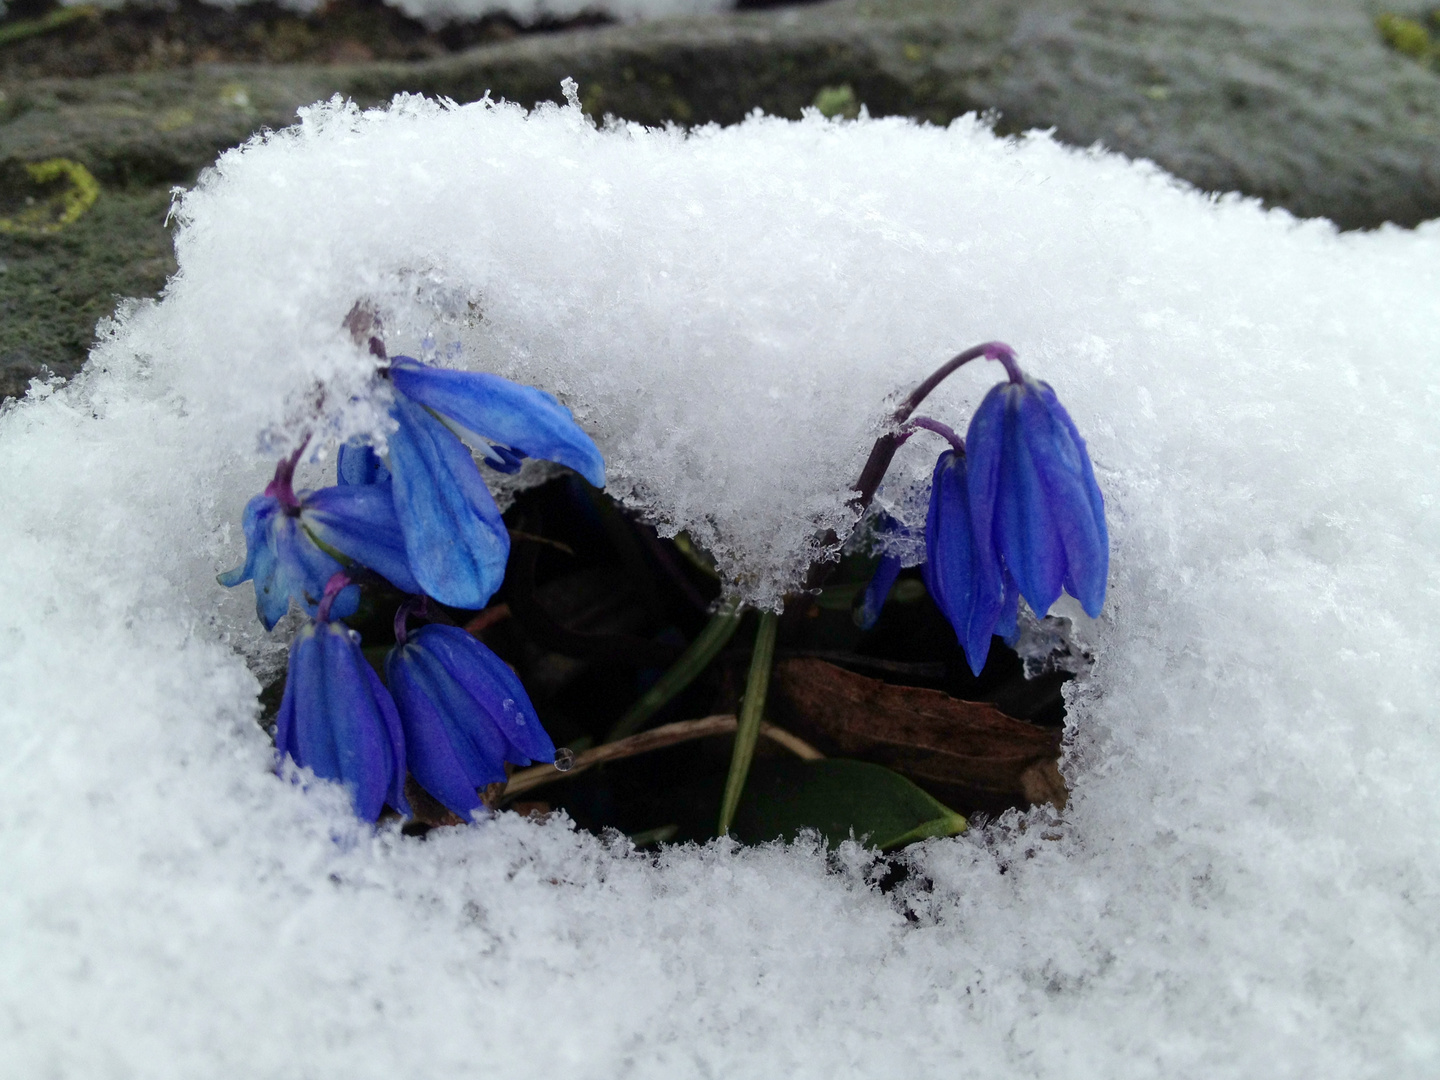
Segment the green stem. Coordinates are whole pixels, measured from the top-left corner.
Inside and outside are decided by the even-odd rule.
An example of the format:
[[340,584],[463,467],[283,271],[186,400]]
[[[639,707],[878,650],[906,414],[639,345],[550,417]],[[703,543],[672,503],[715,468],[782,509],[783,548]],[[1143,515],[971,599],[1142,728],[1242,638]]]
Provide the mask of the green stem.
[[735,742],[717,827],[717,835],[724,836],[729,830],[748,775],[758,737],[773,664],[779,616],[767,611],[761,613],[744,696],[739,714]]
[[702,630],[674,664],[622,717],[609,732],[605,741],[611,742],[634,733],[660,709],[689,686],[729,641],[739,624],[743,611],[740,600],[725,600]]

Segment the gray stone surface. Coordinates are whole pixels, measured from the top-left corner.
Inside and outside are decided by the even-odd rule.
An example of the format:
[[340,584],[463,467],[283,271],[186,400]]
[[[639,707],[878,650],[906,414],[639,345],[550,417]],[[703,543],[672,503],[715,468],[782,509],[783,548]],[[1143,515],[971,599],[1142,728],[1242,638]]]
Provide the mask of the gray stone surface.
[[794,117],[824,89],[848,84],[874,115],[907,115],[940,123],[967,112],[995,110],[999,131],[1051,128],[1073,145],[1101,144],[1160,164],[1205,190],[1245,192],[1304,216],[1327,216],[1348,229],[1440,217],[1440,75],[1383,46],[1362,0],[1196,0],[1190,3],[1130,0],[833,0],[798,8],[521,38],[429,62],[338,67],[220,67],[4,87],[0,107],[0,164],[65,155],[85,163],[105,188],[91,215],[54,237],[0,237],[0,394],[16,393],[41,364],[68,374],[83,360],[81,342],[114,293],[153,293],[166,268],[159,191],[189,180],[220,151],[263,127],[289,123],[297,106],[339,92],[367,105],[408,90],[472,101],[486,93],[523,102],[557,98],[561,78],[574,76],[587,109],[651,123],[734,122],[755,108]]

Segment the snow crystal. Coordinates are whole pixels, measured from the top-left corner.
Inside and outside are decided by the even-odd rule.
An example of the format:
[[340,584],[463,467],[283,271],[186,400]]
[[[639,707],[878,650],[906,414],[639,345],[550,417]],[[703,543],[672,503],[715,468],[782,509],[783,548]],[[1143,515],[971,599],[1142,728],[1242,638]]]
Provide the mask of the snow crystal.
[[[1043,135],[1001,141],[972,118],[939,130],[901,121],[752,120],[693,133],[591,127],[576,108],[446,107],[408,98],[379,113],[318,106],[297,126],[227,154],[180,203],[179,271],[159,303],[135,305],[107,330],[82,377],[0,416],[0,740],[0,1076],[675,1076],[1422,1077],[1439,1071],[1440,637],[1433,614],[1440,575],[1440,227],[1357,235],[1187,190],[1148,165],[1062,148]],[[455,362],[538,384],[565,399],[608,456],[613,490],[667,528],[692,530],[750,598],[765,603],[794,581],[825,525],[845,525],[844,496],[891,401],[958,348],[1000,337],[1055,388],[1087,438],[1112,517],[1112,593],[1100,621],[1059,606],[1095,667],[1071,692],[1066,768],[1074,797],[1061,819],[1041,811],[916,849],[914,885],[882,896],[860,849],[690,847],[641,858],[617,843],[513,817],[418,842],[356,826],[330,786],[302,790],[273,777],[248,665],[274,661],[241,589],[227,595],[212,578],[240,557],[239,512],[318,400],[330,438],[378,426],[360,393],[369,363],[339,327],[357,298],[384,309],[394,352],[458,343]],[[950,381],[924,411],[958,425],[1000,372],[977,363]],[[903,447],[888,500],[902,516],[940,447],[921,435]]]

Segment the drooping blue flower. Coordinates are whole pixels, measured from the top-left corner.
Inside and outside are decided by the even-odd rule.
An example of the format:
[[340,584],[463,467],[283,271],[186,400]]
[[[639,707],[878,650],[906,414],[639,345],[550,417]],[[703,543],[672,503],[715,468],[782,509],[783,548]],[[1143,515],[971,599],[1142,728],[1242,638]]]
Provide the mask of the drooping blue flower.
[[[388,477],[377,483],[344,485],[296,494],[291,486],[296,457],[280,461],[276,474],[264,493],[249,500],[241,523],[248,547],[245,564],[218,577],[220,583],[230,588],[249,580],[255,581],[257,614],[268,630],[288,611],[292,597],[314,615],[328,580],[346,564],[363,566],[387,578],[403,592],[421,591],[411,572]],[[334,601],[335,616],[342,619],[356,612],[359,598],[358,587],[351,586]]]
[[998,557],[1032,610],[1043,617],[1064,589],[1077,599],[1089,616],[1098,617],[1105,598],[1109,549],[1103,502],[1084,441],[1049,385],[1026,377],[1013,379],[989,391],[972,418],[966,439],[969,456],[968,501],[977,543]]
[[375,822],[386,802],[404,815],[411,812],[403,791],[406,774],[403,730],[393,700],[361,652],[358,633],[328,618],[330,612],[322,610],[319,618],[302,629],[291,646],[286,686],[278,716],[276,735],[277,753],[313,770],[317,777],[338,781],[349,790],[357,816]]
[[462,436],[485,454],[487,463],[502,471],[514,471],[524,457],[536,457],[568,465],[598,487],[605,484],[603,459],[594,444],[554,396],[491,374],[435,369],[403,355],[393,359],[389,372],[396,394],[391,413],[399,428],[390,438],[389,461],[395,502],[410,567],[423,590],[444,604],[473,609],[483,607],[501,584],[509,551],[508,531]]
[[[247,546],[246,560],[242,565],[217,577],[218,582],[227,587],[234,587],[248,580],[254,580],[257,615],[268,631],[288,612],[291,599],[296,599],[312,616],[316,611],[327,583],[342,567],[338,561],[320,548],[302,526],[298,515],[267,488],[267,492],[251,499],[244,509],[242,527]],[[352,615],[358,606],[359,590],[352,586],[334,602],[336,617]]]
[[[933,600],[952,625],[973,673],[980,674],[1007,600],[1004,571],[991,545],[978,543],[972,519],[966,457],[955,448],[942,452],[934,468],[929,508],[926,521],[926,563],[923,571],[925,583]],[[1013,604],[1009,622],[1014,623]]]
[[481,804],[477,789],[506,779],[505,762],[521,765],[554,760],[555,750],[518,678],[505,663],[464,629],[431,623],[404,637],[386,657],[386,678],[401,716],[410,771],[420,784],[451,811],[466,817]]

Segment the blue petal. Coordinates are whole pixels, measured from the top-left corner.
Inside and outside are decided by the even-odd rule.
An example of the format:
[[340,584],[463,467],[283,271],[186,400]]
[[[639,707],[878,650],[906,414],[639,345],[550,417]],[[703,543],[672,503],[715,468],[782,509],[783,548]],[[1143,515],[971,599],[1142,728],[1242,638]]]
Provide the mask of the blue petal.
[[277,749],[290,754],[297,764],[311,769],[322,778],[340,780],[339,756],[335,743],[335,733],[328,716],[327,668],[323,639],[317,635],[318,626],[311,624],[301,630],[291,647],[285,697],[293,700],[291,722],[285,726],[286,735],[283,745],[277,735]]
[[591,438],[576,424],[569,410],[546,392],[490,374],[432,368],[405,356],[393,359],[390,374],[399,392],[447,417],[482,440],[499,444],[527,455],[568,465],[598,488],[605,485],[604,460]]
[[458,758],[444,719],[429,690],[412,663],[405,663],[395,650],[387,658],[386,677],[397,705],[404,729],[408,769],[422,787],[451,811],[466,818],[482,803],[476,789],[481,785],[471,781],[469,772]]
[[246,560],[241,566],[217,576],[219,583],[227,587],[234,587],[246,581],[273,573],[273,553],[269,541],[269,525],[271,517],[280,510],[278,500],[271,496],[260,493],[247,502],[242,518],[242,530],[247,546]]
[[518,765],[526,765],[532,762],[551,763],[554,759],[555,749],[518,677],[500,658],[466,631],[456,627],[432,624],[421,629],[416,635],[487,715],[507,744],[505,760]]
[[999,396],[1003,401],[1001,458],[996,495],[993,532],[995,547],[1019,587],[1020,592],[1037,615],[1043,616],[1060,595],[1066,570],[1066,558],[1053,508],[1033,457],[1032,425],[1034,412],[1024,407],[1035,392],[1034,384],[1003,383],[986,396]]
[[932,480],[931,498],[926,524],[926,579],[933,598],[951,623],[972,670],[977,676],[984,666],[997,620],[1001,614],[1003,586],[999,565],[977,539],[971,515],[971,501],[967,479],[967,461],[948,449],[938,458]]
[[863,630],[872,629],[877,622],[884,604],[899,575],[901,568],[900,556],[884,555],[868,584],[855,617],[856,624]]
[[[342,570],[339,562],[319,548],[307,534],[296,517],[278,513],[272,520],[271,535],[278,565],[274,589],[285,598],[283,607],[277,607],[282,616],[288,608],[288,599],[293,598],[314,616],[329,579]],[[331,607],[332,618],[345,618],[358,609],[359,591],[358,586],[349,586],[338,594]]]
[[262,494],[254,497],[247,503],[242,520],[242,527],[247,543],[246,562],[239,568],[218,576],[217,580],[226,587],[234,587],[249,579],[254,581],[257,616],[269,631],[288,612],[290,599],[287,585],[281,574],[275,538],[275,525],[285,517],[276,498]]
[[392,412],[400,427],[389,439],[394,501],[411,570],[422,590],[446,605],[470,609],[481,609],[501,584],[509,551],[509,535],[470,453],[458,438],[422,408],[398,394]]
[[503,739],[488,717],[420,639],[423,628],[404,645],[395,647],[386,658],[386,674],[395,695],[405,729],[409,768],[419,783],[451,810],[465,816],[481,804],[476,789],[505,779]]
[[1063,586],[1080,601],[1087,613],[1096,618],[1103,607],[1108,573],[1108,538],[1103,501],[1085,445],[1070,417],[1047,384],[1037,382],[1035,392],[1027,396],[1022,406],[1022,420],[1033,460],[1051,506],[1067,563]]
[[395,511],[391,484],[388,480],[361,486],[343,485],[305,494],[302,500],[301,522],[315,539],[349,559],[380,574],[402,591],[409,593],[423,592],[410,568],[399,520]]
[[337,781],[348,787],[358,816],[374,822],[387,801],[400,812],[410,813],[404,794],[404,745],[400,722],[391,698],[364,658],[355,635],[341,623],[327,623],[305,627],[292,645],[287,683],[277,730],[277,752],[290,755],[298,765],[310,768],[318,777]]
[[277,756],[281,759],[288,755],[298,761],[300,754],[296,740],[296,702],[299,686],[312,680],[315,655],[313,644],[314,628],[312,623],[301,629],[292,643],[289,653],[286,680],[280,708],[277,715],[275,738]]
[[1019,639],[1018,616],[1018,607],[1020,596],[1018,588],[1012,576],[1007,571],[1004,573],[1003,594],[1000,613],[993,633],[1001,637],[1004,642],[1013,648]]
[[390,475],[388,470],[380,458],[369,445],[353,445],[345,444],[340,447],[337,460],[337,482],[342,485],[364,485],[384,482]]

